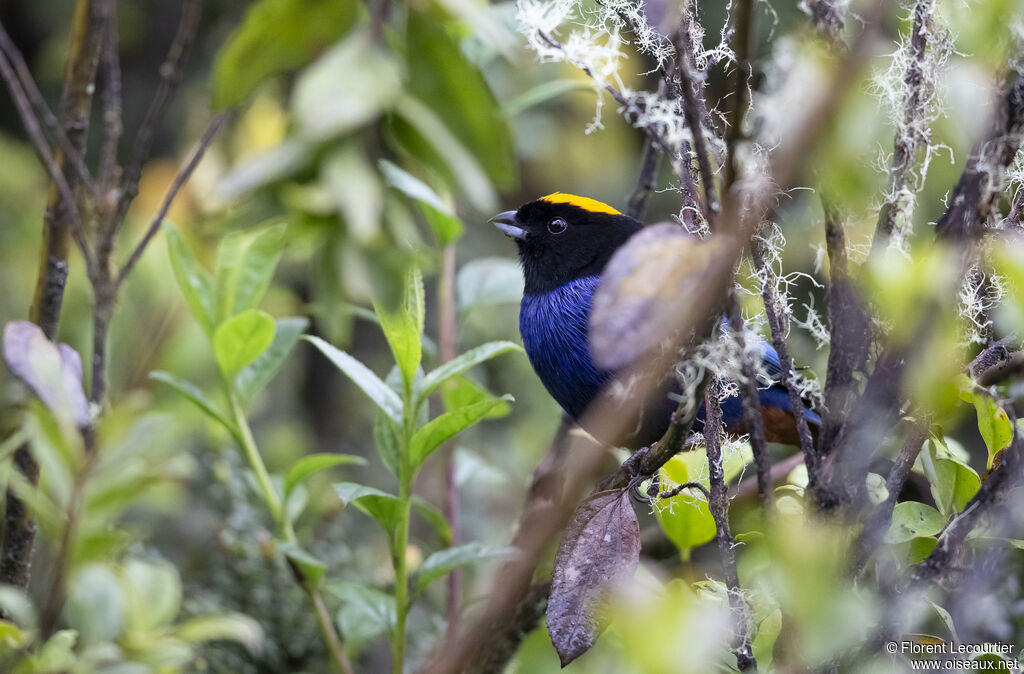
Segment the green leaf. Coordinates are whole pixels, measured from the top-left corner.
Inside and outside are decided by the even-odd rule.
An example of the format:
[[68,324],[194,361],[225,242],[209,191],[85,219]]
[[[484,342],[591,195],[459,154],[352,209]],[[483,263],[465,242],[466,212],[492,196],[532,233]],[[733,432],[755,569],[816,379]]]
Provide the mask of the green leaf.
[[130,559],[125,564],[122,570],[126,592],[127,622],[130,629],[144,631],[161,628],[171,624],[181,608],[182,598],[182,590],[181,579],[176,568],[168,563],[154,563],[136,559]]
[[381,231],[384,208],[384,192],[377,174],[355,142],[332,151],[321,163],[320,180],[330,193],[338,212],[344,220],[349,234],[358,243],[367,244],[378,238]]
[[435,168],[448,171],[469,203],[479,211],[494,212],[498,201],[494,188],[476,156],[468,150],[431,108],[414,96],[406,94],[397,101],[394,110],[397,116],[392,119],[392,130],[402,147]]
[[83,643],[92,644],[111,641],[121,634],[124,623],[125,598],[120,584],[112,572],[104,566],[94,564],[85,566],[72,579],[68,591],[65,611],[69,627],[78,631]]
[[366,514],[372,517],[384,528],[393,544],[399,518],[401,514],[402,502],[395,496],[375,488],[350,482],[343,482],[333,484],[335,492],[345,506],[352,505]]
[[215,356],[222,372],[229,380],[233,378],[246,366],[254,361],[269,348],[273,341],[276,328],[275,320],[268,313],[255,309],[248,309],[223,323],[215,330],[213,342]]
[[374,415],[373,434],[375,444],[382,462],[389,471],[397,477],[400,463],[400,452],[398,430],[394,422],[381,410],[377,410]]
[[285,360],[308,326],[309,322],[304,316],[276,319],[274,337],[270,347],[254,361],[241,370],[235,378],[235,389],[243,403],[247,401],[264,389],[279,371]]
[[243,232],[232,232],[224,238],[219,246],[215,278],[218,323],[222,323],[233,316],[256,306],[266,293],[283,250],[283,242],[286,225],[282,223],[261,230],[254,234]]
[[[515,180],[512,135],[506,118],[479,67],[469,62],[456,40],[435,20],[422,11],[409,10],[406,27],[406,52],[408,56],[409,91],[428,105],[472,156],[476,157],[491,180],[500,187],[510,187]],[[462,2],[463,7],[477,3]]]
[[928,505],[914,501],[900,502],[894,508],[891,525],[884,539],[886,543],[901,543],[916,538],[933,536],[941,532],[947,520],[934,508]]
[[325,572],[325,566],[324,562],[296,544],[283,541],[278,541],[278,547],[292,565],[299,570],[307,588],[314,590],[318,589],[322,583]]
[[898,544],[896,548],[898,556],[903,559],[905,563],[912,566],[918,564],[926,559],[936,547],[938,540],[935,536],[914,537],[908,541]]
[[164,227],[171,267],[179,287],[193,315],[203,328],[207,335],[212,335],[215,327],[215,303],[210,274],[199,263],[173,226],[165,220]]
[[445,410],[452,411],[485,401],[494,400],[501,400],[501,404],[494,408],[486,415],[486,419],[500,418],[509,415],[512,406],[502,399],[497,398],[484,388],[464,375],[456,375],[442,384],[441,393],[442,400]]
[[20,627],[27,629],[34,629],[37,623],[37,614],[34,606],[24,590],[12,585],[0,585],[0,609],[8,619],[12,620]]
[[980,488],[981,480],[977,473],[970,467],[949,459],[935,458],[932,464],[933,473],[929,478],[931,485],[931,492],[940,512],[947,517],[955,513],[963,512],[967,504]]
[[760,668],[768,672],[773,658],[773,649],[782,628],[782,614],[781,609],[776,608],[758,623],[757,632],[753,640],[752,645],[754,658]]
[[[294,524],[303,513],[309,501],[309,495],[304,485],[298,484],[293,489],[284,499],[284,505],[285,517],[288,522]],[[275,488],[280,491],[284,486],[280,484],[275,484]]]
[[473,348],[433,370],[424,377],[419,388],[419,400],[426,398],[441,383],[456,375],[464,372],[475,366],[503,353],[523,350],[517,344],[507,341],[493,341]]
[[410,446],[410,459],[414,467],[418,467],[427,457],[443,443],[461,431],[475,424],[484,418],[504,401],[510,402],[514,400],[509,394],[499,399],[484,401],[470,406],[445,413],[437,417],[421,428],[413,435]]
[[330,584],[330,591],[342,601],[342,607],[338,613],[338,625],[347,643],[363,643],[384,633],[393,631],[396,621],[396,607],[394,597],[361,584],[343,581]]
[[442,512],[436,507],[418,495],[414,495],[411,502],[412,506],[426,522],[432,526],[438,534],[444,546],[451,545],[453,534],[450,524]]
[[573,91],[584,90],[593,91],[593,86],[588,82],[577,79],[558,79],[545,81],[525,91],[503,105],[504,114],[509,118],[514,117],[527,109],[557,98]]
[[377,163],[389,186],[398,190],[410,198],[418,202],[422,212],[438,239],[439,243],[443,246],[455,241],[461,236],[463,229],[461,221],[454,214],[451,207],[432,189],[417,178],[387,160],[381,160]]
[[415,269],[411,269],[407,281],[405,295],[401,306],[396,310],[389,310],[375,302],[375,309],[385,336],[402,376],[404,389],[411,391],[414,378],[422,358],[422,336],[424,316],[424,294],[421,274]]
[[192,618],[180,624],[175,630],[176,637],[190,643],[201,643],[220,640],[233,641],[242,645],[253,655],[258,655],[262,650],[265,635],[259,622],[242,613],[223,613],[225,614],[206,615]]
[[309,476],[324,469],[340,465],[365,465],[366,461],[363,457],[345,454],[319,453],[305,456],[294,464],[285,475],[283,489],[286,498],[293,488]]
[[507,547],[501,548],[490,548],[476,542],[438,551],[430,555],[420,566],[415,577],[415,592],[421,592],[432,581],[445,575],[457,568],[493,559],[507,559],[516,555],[516,549]]
[[362,5],[352,2],[324,2],[320,0],[261,0],[250,6],[243,22],[229,38],[217,56],[214,68],[214,107],[221,109],[234,106],[248,98],[261,83],[281,73],[299,68],[349,30],[362,13]]
[[479,306],[514,303],[519,303],[523,295],[524,280],[518,261],[511,258],[492,257],[473,260],[465,264],[458,272],[456,280],[457,307],[460,313],[464,314],[474,307]]
[[303,72],[295,86],[291,102],[291,108],[301,139],[323,141],[348,133],[370,122],[392,106],[402,91],[402,73],[400,65],[392,54],[382,49],[368,31],[357,31],[328,50],[312,65]]
[[987,394],[979,392],[974,395],[974,404],[977,414],[978,427],[988,450],[988,456],[987,467],[991,468],[996,454],[1007,446],[1012,441],[1013,429],[1006,412]]
[[294,138],[285,138],[277,144],[264,150],[255,152],[241,159],[214,187],[214,195],[217,200],[224,203],[234,202],[249,193],[292,176],[308,167],[316,156],[316,148],[313,143]]
[[304,339],[318,348],[340,370],[347,376],[384,412],[396,423],[402,423],[402,402],[398,395],[362,363],[347,353],[334,347],[318,337],[305,335]]
[[[656,518],[668,538],[681,550],[687,550],[712,540],[716,534],[715,524],[704,496],[698,490],[687,490],[669,499],[659,499],[654,502]],[[675,456],[666,463],[660,471],[661,481],[664,485],[685,483],[698,480],[707,473],[704,467],[707,461],[706,455],[702,456],[700,452],[685,452]]]
[[149,374],[150,379],[164,383],[172,388],[195,405],[211,418],[219,423],[233,435],[237,435],[237,431],[234,426],[227,418],[214,402],[209,399],[199,388],[187,381],[180,379],[165,371],[154,371]]

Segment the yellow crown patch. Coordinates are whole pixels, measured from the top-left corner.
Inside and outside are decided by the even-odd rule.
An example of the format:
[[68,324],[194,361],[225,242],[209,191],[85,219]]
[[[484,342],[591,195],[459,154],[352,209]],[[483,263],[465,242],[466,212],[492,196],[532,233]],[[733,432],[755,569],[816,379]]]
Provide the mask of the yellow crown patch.
[[621,212],[602,202],[590,198],[558,192],[550,194],[540,198],[550,203],[564,203],[576,206],[585,210],[596,213],[619,214]]

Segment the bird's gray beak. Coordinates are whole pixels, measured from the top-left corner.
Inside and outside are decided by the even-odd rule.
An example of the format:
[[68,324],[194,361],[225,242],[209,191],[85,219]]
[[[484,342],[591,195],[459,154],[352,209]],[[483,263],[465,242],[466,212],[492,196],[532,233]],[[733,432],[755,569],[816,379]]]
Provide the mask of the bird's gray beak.
[[494,225],[508,236],[517,240],[523,240],[527,238],[527,231],[518,225],[518,221],[516,217],[516,211],[506,211],[495,216],[490,220]]

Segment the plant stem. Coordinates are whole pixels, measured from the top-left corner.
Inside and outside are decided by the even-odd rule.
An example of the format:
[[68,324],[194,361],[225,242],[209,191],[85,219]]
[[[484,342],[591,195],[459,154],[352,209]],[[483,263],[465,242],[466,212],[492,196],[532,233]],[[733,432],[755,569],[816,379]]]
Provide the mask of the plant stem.
[[[455,244],[451,243],[444,248],[442,272],[439,285],[439,342],[441,362],[446,364],[457,356],[457,328],[455,283],[456,279],[456,267]],[[444,454],[444,514],[450,525],[452,532],[451,543],[453,547],[460,543],[459,528],[459,496],[456,475],[455,450],[454,443],[450,442]],[[453,569],[447,577],[445,618],[447,633],[452,634],[459,626],[461,574],[459,569]]]
[[412,486],[414,476],[409,454],[413,434],[415,427],[415,411],[411,387],[407,386],[403,392],[403,404],[404,416],[399,471],[399,490],[400,512],[394,538],[392,557],[395,576],[395,591],[396,621],[392,647],[392,674],[401,674],[403,670],[404,658],[405,626],[408,609],[408,573],[406,559],[406,551],[408,543]]
[[[243,409],[229,383],[225,381],[225,386],[235,427],[233,435],[239,443],[248,462],[255,475],[263,498],[282,537],[286,542],[296,544],[297,540],[294,530],[259,452]],[[341,642],[328,612],[321,592],[307,584],[301,574],[295,574],[296,580],[301,586],[312,604],[317,622],[335,670],[344,674],[353,674],[353,670],[343,649]]]

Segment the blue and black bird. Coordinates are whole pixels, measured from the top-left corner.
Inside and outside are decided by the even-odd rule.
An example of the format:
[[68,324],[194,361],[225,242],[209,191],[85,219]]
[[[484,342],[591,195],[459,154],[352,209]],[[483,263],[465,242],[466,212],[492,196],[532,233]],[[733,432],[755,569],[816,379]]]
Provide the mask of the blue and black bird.
[[[642,223],[601,202],[589,198],[556,192],[493,217],[493,224],[516,242],[525,282],[520,314],[520,330],[529,361],[549,393],[573,419],[580,420],[586,408],[616,373],[597,367],[588,342],[589,320],[594,294],[601,282],[603,270],[615,252],[643,227]],[[749,331],[760,347],[765,370],[774,380],[759,390],[767,441],[799,444],[793,410],[787,390],[779,381],[781,370],[778,354],[766,341]],[[667,388],[653,413],[645,413],[643,424],[629,439],[634,448],[654,443],[667,430],[675,405]],[[738,397],[731,397],[722,404],[723,422],[729,432],[744,433],[742,405]],[[809,409],[804,414],[812,426],[820,426],[820,417]],[[694,428],[703,427],[704,406],[700,407]]]

